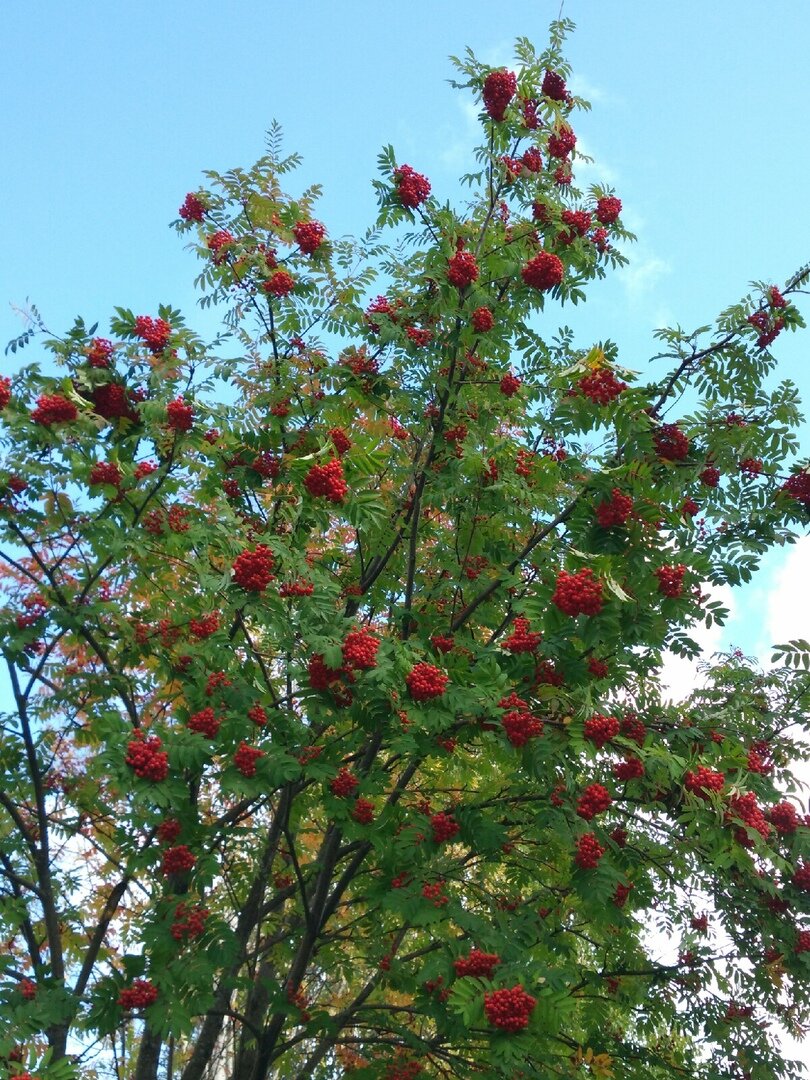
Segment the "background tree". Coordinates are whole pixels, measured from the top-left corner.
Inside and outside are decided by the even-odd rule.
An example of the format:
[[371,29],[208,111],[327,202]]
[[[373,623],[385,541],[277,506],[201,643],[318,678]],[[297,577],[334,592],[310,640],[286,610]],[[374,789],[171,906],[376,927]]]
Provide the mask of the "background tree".
[[[764,551],[792,539],[810,504],[809,470],[789,465],[800,415],[793,385],[770,385],[775,337],[804,324],[794,305],[808,271],[777,287],[766,282],[708,327],[659,333],[670,373],[654,382],[621,365],[610,340],[579,351],[551,312],[622,261],[621,201],[611,190],[576,188],[575,110],[558,21],[542,54],[518,40],[515,71],[456,60],[459,87],[480,102],[483,140],[457,206],[437,200],[426,177],[386,148],[380,156],[378,225],[358,241],[336,240],[314,216],[315,187],[293,198],[281,186],[297,158],[282,156],[277,128],[254,168],[208,175],[206,188],[185,197],[177,224],[202,258],[203,305],[223,307],[224,335],[207,345],[168,307],[149,317],[118,308],[107,339],[81,323],[43,343],[66,369],[60,381],[29,365],[2,381],[2,536],[6,599],[3,647],[14,704],[3,717],[0,865],[5,1029],[0,1044],[7,1075],[157,1077],[514,1077],[793,1077],[770,1023],[801,1029],[808,1012],[810,842],[790,766],[804,756],[810,649],[803,641],[779,647],[786,665],[763,673],[739,655],[724,656],[686,704],[664,705],[657,678],[664,649],[697,657],[689,628],[725,617],[706,587],[748,580]],[[37,316],[11,353],[44,329]]]

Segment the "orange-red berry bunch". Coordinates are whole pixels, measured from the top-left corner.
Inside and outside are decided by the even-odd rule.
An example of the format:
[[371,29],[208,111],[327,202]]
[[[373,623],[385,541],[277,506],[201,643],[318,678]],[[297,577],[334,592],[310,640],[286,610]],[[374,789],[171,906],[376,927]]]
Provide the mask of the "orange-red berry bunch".
[[536,1005],[536,999],[524,991],[523,986],[519,984],[509,989],[502,989],[484,993],[484,1008],[487,1019],[491,1025],[507,1032],[516,1033],[525,1029],[528,1025],[531,1013]]
[[505,69],[499,69],[488,74],[483,84],[483,100],[486,112],[495,122],[502,122],[504,118],[506,109],[516,94],[517,82],[515,73]]
[[409,694],[414,701],[426,701],[443,695],[449,682],[449,677],[433,665],[423,662],[419,662],[414,666],[406,677],[406,683]]
[[326,228],[320,222],[314,221],[298,222],[293,226],[293,234],[300,249],[304,254],[314,254],[325,240]]
[[167,404],[167,426],[171,429],[177,431],[188,431],[193,427],[194,414],[192,405],[184,401],[183,397],[180,396]]
[[577,814],[586,820],[590,820],[596,816],[606,811],[611,805],[613,800],[607,789],[599,783],[595,783],[588,786],[582,793],[577,804]]
[[659,581],[658,590],[662,595],[671,598],[677,598],[682,595],[683,585],[683,578],[686,571],[686,567],[683,563],[672,566],[664,566],[660,567],[655,571]]
[[362,669],[370,669],[376,667],[377,662],[376,655],[381,643],[379,638],[374,635],[370,629],[362,628],[348,633],[342,645],[342,653],[345,667],[349,669],[357,668]]
[[222,721],[216,716],[213,708],[209,706],[190,716],[187,725],[190,730],[212,739],[216,737]]
[[688,455],[690,447],[688,437],[680,430],[676,424],[664,424],[655,431],[653,437],[654,446],[657,454],[661,459],[673,461],[684,461]]
[[434,843],[441,844],[453,839],[460,832],[460,827],[458,823],[451,815],[444,812],[440,812],[431,816],[430,821]]
[[78,412],[76,405],[70,400],[59,394],[48,395],[44,394],[38,397],[35,408],[31,413],[31,418],[34,422],[46,427],[59,423],[71,422],[77,418]]
[[187,845],[180,845],[167,849],[164,853],[161,868],[162,874],[167,875],[178,873],[183,873],[192,869],[196,862],[196,857],[191,851]]
[[573,574],[563,571],[559,573],[551,600],[563,613],[574,617],[581,614],[594,615],[601,611],[603,605],[602,584],[594,575],[592,569],[584,568]]
[[562,282],[564,271],[563,265],[558,256],[553,253],[542,251],[530,260],[521,270],[521,276],[524,283],[528,286],[540,291],[547,291],[557,286]]
[[617,488],[613,488],[610,499],[602,502],[596,507],[596,515],[599,525],[604,528],[616,527],[625,525],[633,509],[633,501],[631,497],[624,494]]
[[251,746],[242,740],[234,755],[233,760],[235,766],[240,773],[249,779],[255,776],[257,768],[257,761],[265,755],[265,751]]
[[394,179],[397,195],[402,205],[407,208],[414,209],[426,201],[431,191],[431,185],[425,176],[417,172],[410,166],[406,164],[397,168],[394,173]]
[[182,902],[177,905],[174,915],[174,920],[171,926],[171,935],[176,941],[193,940],[199,937],[204,933],[206,919],[209,914],[208,910],[199,905],[193,907]]
[[542,634],[538,632],[533,632],[529,630],[530,623],[527,618],[519,616],[514,619],[513,633],[503,643],[503,648],[514,654],[535,651],[542,640]]
[[344,767],[340,769],[336,777],[334,777],[330,783],[330,789],[335,796],[341,798],[346,798],[352,796],[360,781]]
[[158,353],[165,349],[171,336],[172,328],[166,321],[161,318],[154,319],[149,316],[140,315],[135,318],[135,334],[143,340],[153,353]]
[[266,589],[273,577],[274,556],[267,546],[259,544],[253,551],[245,550],[235,560],[233,566],[233,579],[235,583],[246,591],[261,592]]
[[607,405],[627,389],[627,384],[616,377],[613,371],[607,368],[600,368],[583,376],[578,382],[578,387],[581,393],[596,404]]
[[723,773],[701,765],[694,771],[687,771],[684,775],[684,787],[694,794],[702,798],[708,798],[710,792],[720,793],[723,789],[726,781]]
[[447,281],[456,288],[463,289],[478,279],[479,275],[479,269],[474,255],[470,252],[459,250],[448,260]]
[[127,1010],[142,1009],[154,1004],[158,997],[158,990],[149,980],[141,979],[135,979],[130,987],[122,990],[118,999],[118,1005]]
[[585,738],[595,744],[597,749],[601,749],[620,732],[620,723],[616,717],[596,714],[584,722],[583,733]]
[[454,966],[457,977],[480,977],[491,979],[495,969],[501,962],[501,957],[497,954],[492,954],[473,948],[467,957],[460,957],[454,961]]
[[125,760],[127,765],[132,768],[136,776],[155,782],[160,782],[166,779],[168,772],[168,754],[161,750],[162,742],[158,736],[145,737],[140,731],[135,733],[135,737],[128,743],[127,754]]
[[348,491],[348,486],[345,480],[342,464],[339,458],[335,458],[324,465],[312,465],[304,479],[304,485],[309,493],[315,497],[324,497],[335,503],[342,503]]
[[587,870],[595,869],[604,854],[606,849],[600,845],[593,833],[588,833],[581,836],[577,842],[577,848],[575,856],[575,861],[577,866],[582,869]]

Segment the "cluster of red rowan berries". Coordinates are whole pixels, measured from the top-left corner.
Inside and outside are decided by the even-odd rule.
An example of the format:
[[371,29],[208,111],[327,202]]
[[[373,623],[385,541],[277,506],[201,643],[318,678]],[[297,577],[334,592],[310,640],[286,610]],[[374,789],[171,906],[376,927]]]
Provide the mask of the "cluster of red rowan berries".
[[[756,831],[766,840],[773,829],[758,803],[756,795],[751,791],[742,795],[733,796],[729,799],[726,820],[736,818],[742,821],[747,827]],[[736,829],[735,837],[739,843],[746,847],[752,846],[752,841],[745,829]]]
[[297,579],[295,581],[283,584],[279,589],[279,597],[286,598],[310,596],[314,593],[314,585],[311,581],[307,581],[303,579]]
[[494,326],[495,320],[492,312],[489,308],[482,306],[473,311],[471,317],[471,325],[476,333],[485,333],[491,330]]
[[613,904],[619,908],[623,908],[627,901],[633,888],[633,884],[626,884],[618,883],[615,888],[612,900]]
[[219,265],[225,260],[226,253],[223,249],[234,242],[234,236],[227,230],[220,230],[211,234],[206,237],[206,243],[208,248],[212,254],[214,264]]
[[613,800],[607,789],[599,783],[595,783],[588,786],[582,793],[577,804],[577,814],[586,820],[590,820],[594,817],[606,811],[611,805]]
[[168,772],[168,754],[161,750],[162,742],[158,736],[145,737],[139,730],[128,744],[125,763],[133,769],[136,776],[155,782],[160,782],[166,779]]
[[353,820],[362,825],[369,825],[373,823],[374,817],[374,805],[371,801],[359,796],[356,800],[351,812]]
[[798,813],[794,805],[786,801],[782,801],[771,808],[768,813],[768,818],[778,832],[783,835],[789,835],[795,832],[800,822]]
[[218,612],[212,612],[200,618],[192,618],[189,622],[189,630],[192,636],[200,640],[206,639],[216,632],[219,628],[219,616]]
[[613,487],[610,499],[601,502],[596,509],[596,515],[599,525],[604,528],[616,527],[625,525],[633,509],[633,499],[629,496],[622,493],[620,489]]
[[725,785],[724,773],[713,770],[709,767],[700,765],[694,772],[689,770],[685,772],[683,780],[685,789],[702,798],[708,798],[710,792],[721,793]]
[[234,754],[233,761],[234,765],[241,774],[248,778],[254,777],[257,769],[257,761],[265,755],[265,751],[251,746],[244,741],[242,741]]
[[499,701],[499,707],[506,710],[500,721],[508,740],[512,745],[519,748],[526,745],[529,740],[540,736],[543,731],[543,722],[532,714],[527,703],[513,693]]
[[149,316],[140,315],[135,318],[134,332],[136,336],[142,339],[153,353],[162,352],[166,347],[171,336],[172,328],[166,321],[161,318],[155,319]]
[[267,713],[261,705],[256,703],[247,710],[247,718],[258,727],[264,727],[268,721]]
[[192,869],[196,862],[196,857],[191,851],[187,845],[177,845],[179,846],[169,848],[164,852],[161,867],[161,872],[165,875],[187,872]]
[[347,798],[353,795],[354,791],[359,785],[359,780],[345,767],[340,769],[336,777],[334,777],[330,783],[330,789],[333,795],[340,798]]
[[601,749],[620,732],[620,723],[616,717],[600,714],[596,714],[584,722],[583,733],[584,737],[596,745],[597,749]]
[[114,353],[114,346],[112,342],[104,338],[94,338],[88,347],[86,354],[90,368],[104,369],[109,367]]
[[110,462],[98,462],[92,467],[88,481],[91,486],[104,485],[108,485],[119,488],[123,481],[123,475],[120,468],[116,463]]
[[[133,393],[118,383],[108,383],[94,388],[91,395],[96,413],[108,420],[123,418],[134,420],[138,420],[138,413],[132,402]],[[65,416],[64,419],[76,419],[75,406],[73,416]]]
[[188,431],[192,428],[194,419],[194,411],[192,405],[184,401],[183,396],[179,397],[168,403],[166,410],[167,418],[167,425],[170,429],[180,432]]
[[314,254],[324,241],[326,233],[325,225],[313,220],[306,222],[298,222],[293,227],[293,235],[301,251],[305,254]]
[[149,980],[141,979],[135,979],[130,987],[121,990],[117,1004],[127,1010],[142,1009],[154,1004],[158,997],[158,990]]
[[351,448],[353,444],[351,440],[343,428],[336,427],[329,430],[328,434],[336,452],[340,458],[345,455]]
[[411,698],[417,702],[429,700],[443,695],[449,682],[449,677],[433,665],[423,662],[418,662],[411,670],[406,677],[406,685]]
[[291,274],[284,270],[276,270],[268,279],[263,282],[262,287],[265,292],[278,298],[282,298],[290,294],[295,289],[295,281]]
[[688,438],[676,424],[663,424],[653,433],[653,441],[656,453],[662,460],[679,461],[685,460],[688,455],[690,447]]
[[179,209],[178,213],[181,218],[186,221],[202,222],[202,221],[208,209],[196,193],[187,193],[183,203]]
[[246,591],[255,592],[262,592],[273,579],[274,556],[267,546],[260,544],[253,551],[246,549],[236,558],[233,565],[233,579],[236,584]]
[[511,373],[508,373],[501,378],[499,385],[499,390],[505,397],[510,398],[517,394],[522,384],[521,379]]
[[397,195],[402,205],[409,209],[414,209],[426,201],[431,192],[431,185],[425,176],[417,172],[410,166],[406,164],[397,168],[394,172],[394,180]]
[[628,781],[634,779],[639,779],[645,775],[645,769],[643,761],[639,758],[633,755],[627,755],[624,761],[613,765],[612,770],[613,774],[618,781]]
[[161,843],[170,844],[174,842],[179,836],[182,830],[182,825],[176,818],[168,818],[163,820],[157,830],[157,835],[158,839]]
[[77,406],[70,400],[59,394],[42,394],[37,399],[35,408],[31,411],[31,419],[42,426],[49,427],[57,423],[66,423],[75,420],[78,415]]
[[489,73],[484,81],[482,94],[486,113],[496,122],[502,122],[504,118],[506,109],[516,94],[517,86],[516,74],[503,68]]
[[342,503],[349,489],[344,476],[342,464],[339,458],[334,458],[324,465],[312,465],[304,479],[304,485],[312,497],[324,497],[335,503]]
[[350,669],[371,669],[377,665],[376,655],[381,642],[368,627],[348,632],[342,644],[342,653],[345,666]]
[[663,566],[658,568],[655,572],[659,582],[658,591],[663,595],[670,598],[677,598],[682,595],[683,585],[683,578],[687,568],[684,564],[679,564],[672,566]]
[[449,898],[444,892],[445,883],[442,879],[433,883],[426,883],[422,889],[422,896],[432,902],[434,907],[439,908],[445,905],[449,902]]
[[457,821],[449,814],[445,812],[440,812],[431,816],[430,821],[433,839],[436,844],[441,844],[451,840],[460,832],[460,827]]
[[36,983],[27,977],[20,978],[19,989],[23,999],[28,1001],[36,999],[37,994],[37,988]]
[[514,654],[535,651],[542,640],[542,633],[529,631],[530,623],[526,617],[518,616],[514,621],[512,634],[503,642],[503,647],[508,651]]
[[484,1009],[488,1022],[493,1026],[511,1033],[516,1033],[523,1030],[528,1026],[531,1013],[536,1005],[536,999],[524,991],[523,986],[519,984],[509,989],[501,989],[485,993],[484,998]]
[[595,869],[606,850],[598,841],[594,833],[586,833],[577,841],[575,858],[575,862],[578,867],[585,870]]
[[550,252],[541,251],[522,267],[521,276],[524,283],[528,286],[540,291],[547,291],[561,284],[564,273],[564,267],[558,256]]
[[456,959],[453,964],[457,977],[475,977],[491,979],[495,969],[501,962],[501,958],[498,954],[486,952],[473,948],[467,956]]
[[613,371],[608,368],[599,368],[581,377],[577,384],[579,391],[593,402],[600,405],[607,405],[627,389],[627,384],[616,377]]
[[10,377],[4,377],[0,376],[0,410],[4,409],[9,403],[11,399],[11,387],[12,385]]
[[596,615],[601,611],[603,606],[602,583],[596,578],[590,568],[584,568],[573,574],[563,571],[559,573],[551,600],[565,615],[576,616],[581,614]]
[[170,933],[176,941],[193,940],[199,937],[204,933],[206,920],[209,914],[208,910],[199,905],[192,907],[181,901],[176,907]]
[[450,284],[460,289],[466,288],[479,278],[479,269],[474,255],[470,252],[458,249],[448,261],[447,279]]
[[190,716],[187,726],[190,730],[211,739],[215,738],[221,725],[221,719],[216,716],[213,708],[209,706]]

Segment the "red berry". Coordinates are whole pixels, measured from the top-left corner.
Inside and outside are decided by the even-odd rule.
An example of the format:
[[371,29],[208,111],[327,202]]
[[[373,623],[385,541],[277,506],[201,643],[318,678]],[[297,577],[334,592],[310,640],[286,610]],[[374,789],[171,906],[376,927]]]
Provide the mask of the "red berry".
[[362,825],[371,825],[374,819],[374,806],[372,802],[362,797],[358,797],[352,810],[351,815],[356,822]]
[[37,398],[36,407],[31,413],[31,418],[34,422],[46,427],[59,423],[71,422],[77,418],[78,412],[76,405],[70,400],[59,394],[50,395],[44,394]]
[[193,907],[181,901],[176,908],[170,933],[176,941],[187,941],[196,939],[204,933],[206,919],[209,914],[208,909],[202,908],[199,904]]
[[415,701],[423,701],[442,696],[449,682],[449,677],[431,664],[419,662],[412,669],[406,677],[406,684],[411,698]]
[[154,353],[162,352],[166,347],[171,336],[172,328],[166,321],[161,318],[154,319],[149,316],[136,316],[134,331],[136,336],[140,337]]
[[596,714],[585,722],[583,729],[584,738],[594,743],[599,750],[620,733],[620,725],[617,717]]
[[295,282],[292,276],[286,271],[282,270],[278,270],[268,279],[263,284],[264,291],[271,295],[279,298],[283,298],[292,292],[295,287]]
[[612,797],[605,787],[600,784],[595,783],[590,785],[584,790],[577,803],[577,813],[587,821],[608,809],[612,803]]
[[211,739],[215,738],[221,725],[221,719],[216,716],[213,708],[209,706],[190,716],[187,725],[190,730]]
[[397,194],[402,205],[413,210],[426,201],[431,191],[431,186],[427,178],[413,169],[408,165],[402,165],[395,170],[394,179]]
[[376,667],[376,654],[381,643],[379,639],[367,628],[348,632],[342,646],[342,651],[345,667],[350,668],[370,669]]
[[562,571],[558,574],[555,590],[550,600],[564,613],[574,617],[581,614],[594,615],[599,613],[603,607],[602,583],[594,577],[593,572],[588,568],[584,568],[573,574]]
[[803,471],[792,474],[780,489],[806,507],[810,507],[810,471]]
[[479,278],[479,269],[474,255],[470,252],[458,249],[448,261],[447,279],[450,284],[462,290]]
[[176,431],[187,431],[192,428],[194,415],[193,410],[193,406],[185,402],[181,395],[168,404],[166,409],[167,415],[167,426]]
[[595,213],[597,220],[604,225],[609,225],[614,223],[618,218],[622,209],[622,204],[621,200],[614,196],[602,196],[597,202]]
[[123,475],[118,465],[114,463],[104,462],[99,462],[92,467],[88,481],[91,486],[102,485],[108,485],[119,488],[123,480]]
[[441,844],[454,838],[460,830],[460,826],[452,816],[444,812],[440,812],[431,817],[430,822],[433,833],[433,839],[436,844]]
[[273,578],[272,570],[274,565],[274,556],[267,546],[259,544],[253,551],[246,549],[235,560],[233,566],[233,582],[246,591],[255,592],[261,592],[265,590]]
[[485,993],[484,998],[484,1008],[488,1022],[493,1026],[511,1033],[516,1033],[525,1029],[528,1025],[530,1016],[536,1004],[536,999],[524,991],[522,985],[518,984],[510,989],[501,989]]
[[575,861],[578,867],[584,870],[588,870],[595,869],[606,850],[605,848],[600,845],[593,833],[588,833],[580,837],[577,843],[577,849],[575,857]]
[[549,252],[540,252],[521,269],[521,277],[526,285],[540,291],[547,291],[557,286],[562,282],[564,271],[563,264],[557,255]]
[[494,327],[494,316],[490,309],[486,307],[478,307],[472,314],[471,321],[472,326],[476,333],[486,333]]
[[251,746],[244,741],[242,741],[236,751],[233,758],[234,765],[240,773],[249,778],[255,776],[257,767],[256,764],[259,759],[265,755],[265,751]]
[[562,160],[566,159],[576,145],[577,140],[576,136],[570,126],[564,124],[554,133],[549,136],[547,147],[549,156]]
[[188,221],[202,222],[206,212],[206,207],[197,195],[193,193],[188,193],[185,197],[184,201],[178,212],[181,218]]
[[614,764],[612,768],[613,773],[616,779],[620,781],[627,781],[643,777],[645,773],[645,768],[643,762],[638,758],[632,755],[628,755],[622,763]]
[[483,84],[483,101],[487,113],[494,121],[499,122],[503,121],[506,109],[514,97],[517,89],[516,75],[512,72],[505,69],[501,69],[488,74]]
[[708,767],[700,765],[695,772],[691,771],[685,772],[683,780],[685,788],[701,798],[707,799],[710,792],[720,793],[723,789],[726,781],[723,773],[715,771]]
[[492,954],[473,948],[466,957],[460,957],[454,961],[454,966],[457,977],[474,977],[492,979],[495,968],[501,964],[501,957],[497,954]]
[[155,782],[160,782],[166,779],[168,772],[168,754],[161,750],[162,743],[159,737],[155,736],[145,737],[141,731],[137,731],[134,738],[128,743],[127,754],[125,760],[126,764],[130,766],[138,777]]
[[682,596],[683,584],[683,578],[687,568],[682,564],[678,564],[674,566],[663,566],[658,568],[655,572],[659,582],[658,591],[665,596],[671,598],[676,598]]
[[348,491],[348,486],[344,477],[342,464],[339,458],[335,458],[324,465],[312,465],[304,479],[304,485],[309,493],[315,497],[324,497],[335,503],[342,503]]
[[530,624],[528,619],[519,616],[514,619],[513,632],[503,643],[503,647],[513,654],[535,651],[542,640],[542,634],[538,632],[531,632],[529,628]]
[[686,459],[689,452],[689,440],[678,427],[677,424],[664,424],[654,432],[653,437],[654,446],[658,456],[664,460],[679,461]]
[[223,249],[234,242],[234,236],[227,230],[221,230],[206,236],[206,242],[208,247],[212,254],[212,258],[215,265],[219,265],[225,260],[227,253]]
[[352,795],[359,784],[359,780],[344,767],[340,769],[336,777],[334,777],[330,783],[330,789],[335,796],[341,798],[346,798]]
[[343,428],[336,427],[329,430],[328,434],[336,452],[340,458],[349,451],[353,444]]
[[167,875],[186,872],[192,869],[196,862],[196,857],[186,845],[180,845],[172,848],[169,848],[164,852],[161,869],[163,874]]
[[141,979],[135,979],[129,988],[121,989],[117,1004],[127,1010],[142,1009],[154,1004],[158,997],[158,990],[149,980]]
[[87,354],[89,365],[94,368],[101,369],[109,368],[114,351],[114,346],[109,340],[102,338],[94,338],[87,350]]
[[601,502],[596,509],[596,515],[599,525],[605,528],[617,527],[625,525],[633,509],[633,501],[631,497],[623,494],[618,488],[613,488],[610,500]]
[[500,392],[507,397],[512,397],[518,392],[523,382],[517,377],[510,373],[503,376],[499,384]]
[[769,819],[776,829],[779,834],[788,835],[795,832],[800,822],[798,813],[794,805],[786,801],[782,801],[771,808],[768,814]]
[[320,247],[324,240],[326,233],[325,227],[317,221],[297,222],[293,227],[293,234],[302,252],[311,255]]
[[597,404],[607,405],[627,389],[627,384],[617,378],[611,369],[599,368],[582,377],[577,384],[581,393]]
[[566,84],[564,78],[557,73],[547,69],[545,73],[541,87],[542,93],[551,100],[564,103],[567,99],[567,93]]

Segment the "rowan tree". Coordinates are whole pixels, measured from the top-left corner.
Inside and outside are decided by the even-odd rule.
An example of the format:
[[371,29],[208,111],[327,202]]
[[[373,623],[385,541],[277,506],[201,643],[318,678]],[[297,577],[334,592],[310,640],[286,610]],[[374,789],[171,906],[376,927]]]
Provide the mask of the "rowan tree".
[[298,159],[282,155],[277,127],[255,166],[208,176],[182,203],[176,227],[201,260],[202,306],[222,309],[223,335],[205,343],[170,306],[146,316],[119,307],[104,338],[80,319],[64,337],[51,334],[36,313],[11,355],[33,342],[64,370],[58,378],[31,362],[0,381],[0,552],[5,570],[1,644],[11,686],[0,753],[1,1075],[20,1077],[328,1078],[513,1077],[652,1080],[795,1077],[773,1025],[801,1032],[810,1009],[810,833],[792,767],[806,757],[809,645],[784,643],[767,671],[735,652],[714,659],[687,701],[668,703],[659,672],[666,649],[701,660],[691,629],[726,617],[711,588],[748,581],[765,551],[794,540],[810,508],[810,469],[796,460],[799,408],[794,385],[774,381],[776,336],[799,327],[806,268],[778,287],[766,281],[704,328],[658,332],[663,378],[624,366],[610,340],[578,348],[561,315],[625,258],[621,196],[603,187],[577,188],[576,112],[585,105],[568,91],[562,20],[541,53],[519,39],[513,69],[488,69],[470,53],[456,62],[458,88],[479,103],[482,140],[459,192],[449,198],[389,146],[379,156],[379,221],[359,241],[335,237],[316,215],[317,187],[292,196],[283,185]]

